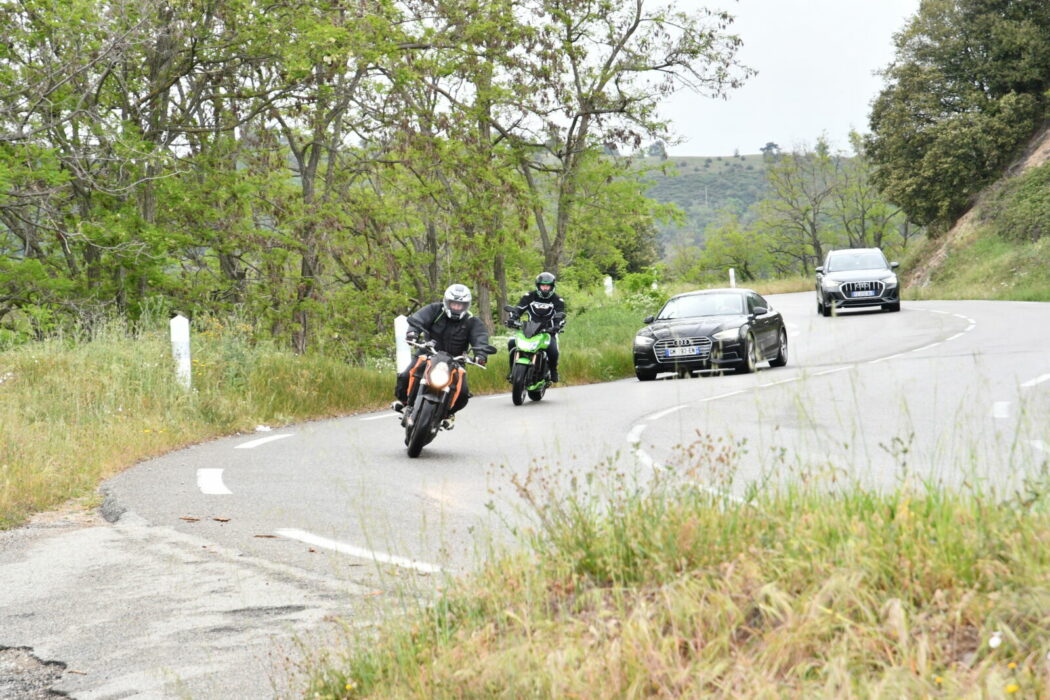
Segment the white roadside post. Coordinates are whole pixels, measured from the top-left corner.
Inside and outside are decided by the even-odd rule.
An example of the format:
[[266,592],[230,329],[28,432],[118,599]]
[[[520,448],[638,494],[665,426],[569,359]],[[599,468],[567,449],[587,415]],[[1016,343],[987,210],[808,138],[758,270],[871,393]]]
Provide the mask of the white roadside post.
[[176,378],[179,384],[186,390],[191,388],[192,381],[189,320],[180,314],[178,314],[170,320],[170,328],[173,357],[176,365]]
[[736,284],[735,277],[735,268],[729,268],[729,282],[731,288],[735,288]]
[[407,368],[411,360],[411,356],[410,347],[407,342],[406,337],[409,328],[407,317],[403,315],[399,315],[394,319],[394,324],[396,355],[396,367],[399,374]]
[[605,294],[608,296],[612,296],[613,292],[613,279],[609,276],[605,276],[604,281]]

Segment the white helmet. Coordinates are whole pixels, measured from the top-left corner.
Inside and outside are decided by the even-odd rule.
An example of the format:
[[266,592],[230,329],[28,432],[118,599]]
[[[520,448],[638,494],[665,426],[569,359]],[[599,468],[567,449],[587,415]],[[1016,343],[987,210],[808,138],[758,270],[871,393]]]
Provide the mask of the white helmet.
[[469,309],[472,299],[472,295],[470,289],[466,286],[462,284],[454,284],[446,288],[442,304],[445,314],[452,320],[459,321],[469,315]]

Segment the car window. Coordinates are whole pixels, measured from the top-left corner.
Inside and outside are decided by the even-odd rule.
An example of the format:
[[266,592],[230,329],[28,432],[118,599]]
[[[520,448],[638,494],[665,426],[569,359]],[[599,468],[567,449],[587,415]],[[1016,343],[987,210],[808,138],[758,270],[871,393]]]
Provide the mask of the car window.
[[879,251],[865,251],[861,252],[840,253],[829,256],[825,268],[825,272],[848,271],[876,269],[882,269],[888,267],[884,256]]
[[744,310],[743,294],[727,293],[725,294],[701,294],[672,298],[661,310],[657,318],[661,320],[702,316],[735,315],[742,314]]

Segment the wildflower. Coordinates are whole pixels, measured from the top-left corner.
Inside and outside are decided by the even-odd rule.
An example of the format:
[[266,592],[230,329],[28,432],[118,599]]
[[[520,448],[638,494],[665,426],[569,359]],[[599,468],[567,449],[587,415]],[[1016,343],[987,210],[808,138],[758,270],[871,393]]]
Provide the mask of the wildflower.
[[939,676],[935,676],[934,680],[936,684],[942,684],[943,682],[943,677]]
[[1008,668],[1012,670],[1017,668],[1017,663],[1015,662],[1011,662],[1009,663],[1008,664]]
[[1006,689],[1005,689],[1007,693],[1012,694],[1018,692],[1020,688],[1018,684],[1014,683],[1010,683],[1012,684],[1007,685]]
[[988,643],[990,648],[995,649],[1000,646],[1002,642],[1001,633],[997,631],[992,636]]

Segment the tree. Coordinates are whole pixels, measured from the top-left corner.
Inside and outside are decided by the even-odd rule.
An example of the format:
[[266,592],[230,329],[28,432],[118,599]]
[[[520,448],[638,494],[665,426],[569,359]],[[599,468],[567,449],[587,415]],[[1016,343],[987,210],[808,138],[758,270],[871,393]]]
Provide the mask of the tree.
[[1046,91],[1050,84],[1050,5],[1042,0],[943,0],[922,3],[918,12],[896,39],[896,60],[883,72],[887,85],[875,100],[870,119],[872,133],[865,148],[875,167],[873,178],[885,197],[901,207],[914,222],[932,225],[932,232],[942,231],[965,209],[975,192],[997,175],[1040,124],[1046,113]]

